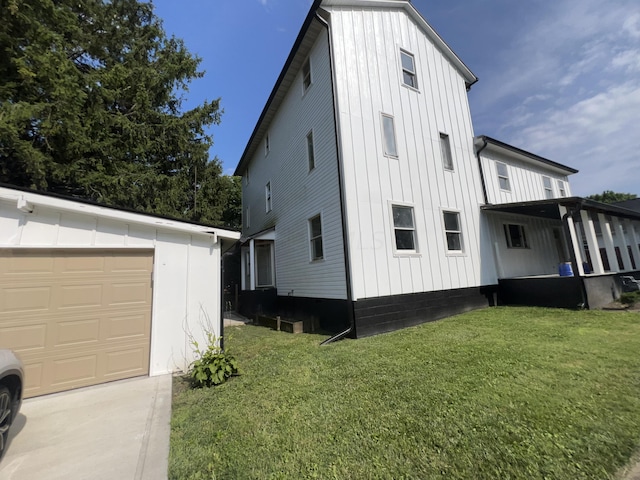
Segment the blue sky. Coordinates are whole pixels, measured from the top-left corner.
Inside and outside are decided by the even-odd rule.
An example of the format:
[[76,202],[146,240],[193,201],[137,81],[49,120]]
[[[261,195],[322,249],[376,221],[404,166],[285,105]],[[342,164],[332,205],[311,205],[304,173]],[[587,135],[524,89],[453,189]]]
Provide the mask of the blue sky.
[[[530,0],[526,2],[509,0],[414,0],[413,4],[480,80],[469,93],[475,135],[485,134],[580,170],[571,180],[573,194],[583,196],[608,190],[640,194],[640,4],[635,0]],[[205,77],[193,82],[185,100],[185,107],[220,97],[224,112],[221,125],[212,127],[214,142],[211,153],[222,161],[225,173],[232,174],[312,3],[307,0],[154,0],[157,15],[162,18],[166,32],[184,39],[188,50],[202,58],[201,69],[206,71]]]

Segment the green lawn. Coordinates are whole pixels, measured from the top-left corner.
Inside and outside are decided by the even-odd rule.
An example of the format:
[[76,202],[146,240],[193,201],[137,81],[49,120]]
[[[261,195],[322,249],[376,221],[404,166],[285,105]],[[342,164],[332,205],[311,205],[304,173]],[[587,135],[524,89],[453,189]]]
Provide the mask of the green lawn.
[[251,326],[228,328],[226,344],[239,360],[242,375],[217,388],[191,391],[179,379],[175,380],[170,455],[170,478],[175,479],[379,479],[612,479],[640,446],[640,313],[628,312],[576,311],[550,309],[498,307],[466,314],[404,330],[360,340],[347,340],[323,347],[318,344],[327,337],[316,335],[293,335]]

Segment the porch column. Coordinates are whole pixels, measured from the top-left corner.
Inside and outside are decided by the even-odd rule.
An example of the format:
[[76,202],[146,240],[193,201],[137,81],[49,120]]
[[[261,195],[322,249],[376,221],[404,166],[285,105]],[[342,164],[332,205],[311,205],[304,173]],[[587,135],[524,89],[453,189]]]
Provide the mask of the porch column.
[[637,234],[635,230],[634,222],[626,218],[625,223],[627,230],[629,239],[631,243],[631,248],[635,262],[637,271],[640,270],[640,254],[639,239]]
[[609,267],[611,271],[616,272],[620,271],[615,250],[615,248],[611,231],[611,227],[604,214],[600,213],[599,212],[598,216],[603,238],[603,240],[609,261]]
[[[577,271],[573,273],[583,277],[584,273],[582,263],[581,247],[578,242],[582,241],[577,239],[576,230],[574,222],[571,216],[567,216],[567,220],[570,236],[571,247],[574,253],[577,265],[574,265]],[[558,207],[560,216],[563,217],[567,214],[567,207],[560,205]]]
[[249,246],[251,267],[250,265],[250,290],[255,290],[256,281],[255,277],[256,273],[255,264],[255,240],[251,238]]
[[241,248],[241,263],[240,261],[241,267],[241,288],[242,290],[246,290],[248,289],[248,285],[246,285],[246,250],[245,248]]
[[594,273],[599,274],[603,274],[605,273],[599,249],[598,243],[592,218],[587,210],[581,210],[580,212],[587,242],[590,254]]
[[617,240],[617,246],[619,247],[625,271],[629,271],[633,269],[628,251],[626,238],[624,232],[623,227],[618,218],[619,217],[612,217],[614,229],[615,229]]

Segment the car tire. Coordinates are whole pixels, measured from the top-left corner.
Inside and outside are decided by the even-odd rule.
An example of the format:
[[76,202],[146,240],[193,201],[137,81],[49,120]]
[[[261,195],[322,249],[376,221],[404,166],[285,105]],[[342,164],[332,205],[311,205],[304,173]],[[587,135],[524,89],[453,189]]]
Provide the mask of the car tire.
[[15,416],[13,410],[14,406],[14,402],[10,391],[7,387],[0,385],[0,458],[2,458],[8,439],[9,429]]

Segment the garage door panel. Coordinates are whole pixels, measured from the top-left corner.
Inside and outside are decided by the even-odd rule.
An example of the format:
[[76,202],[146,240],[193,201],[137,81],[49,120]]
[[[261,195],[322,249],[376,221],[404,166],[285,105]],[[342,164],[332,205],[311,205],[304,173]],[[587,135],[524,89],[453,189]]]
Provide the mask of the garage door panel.
[[[14,256],[0,253],[0,271],[13,270],[13,276],[0,275],[0,346],[17,350],[23,360],[28,378],[24,394],[28,397],[119,379],[148,374],[149,366],[152,291],[151,286],[152,252],[138,250],[131,252],[114,251],[16,250]],[[48,269],[52,258],[55,265],[53,269]],[[29,272],[42,272],[34,276]],[[26,268],[21,271],[21,261]],[[121,270],[115,271],[119,263]]]

